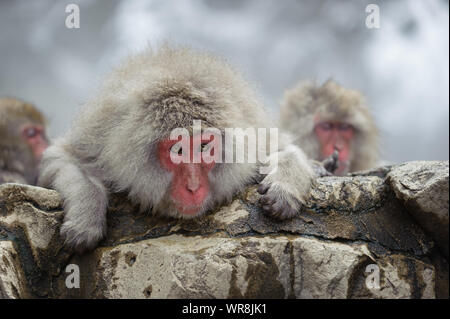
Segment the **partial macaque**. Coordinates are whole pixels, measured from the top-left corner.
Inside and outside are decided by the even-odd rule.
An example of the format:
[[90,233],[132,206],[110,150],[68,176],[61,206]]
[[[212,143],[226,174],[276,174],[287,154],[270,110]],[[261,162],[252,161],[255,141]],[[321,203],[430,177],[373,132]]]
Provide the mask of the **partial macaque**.
[[[279,219],[291,218],[300,211],[315,176],[303,152],[287,141],[288,137],[276,137],[277,145],[273,148],[258,140],[257,150],[267,154],[269,160],[248,161],[241,163],[226,161],[228,153],[221,146],[231,142],[232,149],[242,149],[236,139],[226,139],[227,128],[264,129],[274,128],[268,115],[253,91],[240,75],[221,59],[191,50],[165,46],[157,51],[149,50],[130,58],[108,77],[97,96],[87,103],[67,135],[53,144],[44,154],[39,185],[52,187],[61,193],[64,200],[65,216],[61,231],[67,245],[79,252],[94,248],[105,235],[108,194],[112,192],[127,192],[131,201],[140,205],[143,211],[150,210],[155,214],[183,218],[196,217],[228,201],[248,184],[260,181],[259,192],[263,195],[260,200],[265,213]],[[250,152],[245,147],[245,158],[249,158]],[[185,135],[173,134],[181,130]],[[201,124],[201,129],[196,128],[196,123]]]
[[46,120],[42,113],[29,103],[12,98],[0,98],[0,183],[18,183],[36,185],[38,174],[38,166],[44,151],[48,145],[48,140],[46,134]]
[[[281,106],[280,117],[280,126],[292,133],[295,138],[295,144],[299,145],[310,158],[320,161],[324,161],[324,167],[338,175],[344,175],[351,172],[372,168],[376,165],[378,158],[378,130],[362,95],[357,91],[344,88],[330,80],[318,87],[312,82],[303,82],[286,92]],[[330,159],[337,155],[337,165]]]

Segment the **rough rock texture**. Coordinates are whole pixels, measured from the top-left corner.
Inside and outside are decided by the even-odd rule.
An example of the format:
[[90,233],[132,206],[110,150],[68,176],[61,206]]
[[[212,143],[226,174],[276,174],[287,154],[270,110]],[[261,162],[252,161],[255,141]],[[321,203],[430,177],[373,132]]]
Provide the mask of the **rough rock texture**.
[[[140,212],[128,202],[123,194],[113,194],[108,215],[108,234],[97,249],[83,256],[72,255],[63,248],[58,233],[63,216],[61,199],[55,191],[15,184],[0,185],[0,298],[223,298],[448,298],[448,162],[412,162],[406,164],[353,174],[347,177],[321,177],[311,192],[307,208],[291,221],[276,222],[264,216],[257,205],[258,195],[251,186],[231,203],[202,218],[185,221],[156,218]],[[66,282],[73,274],[65,271],[68,264],[78,265],[80,272],[80,288],[67,289]],[[447,237],[447,247],[442,239]]]
[[431,166],[429,162],[410,162],[396,167],[389,172],[388,177],[388,181],[398,198],[400,198],[407,207],[411,214],[424,229],[437,243],[447,258],[449,255],[449,169],[448,162],[435,162]]

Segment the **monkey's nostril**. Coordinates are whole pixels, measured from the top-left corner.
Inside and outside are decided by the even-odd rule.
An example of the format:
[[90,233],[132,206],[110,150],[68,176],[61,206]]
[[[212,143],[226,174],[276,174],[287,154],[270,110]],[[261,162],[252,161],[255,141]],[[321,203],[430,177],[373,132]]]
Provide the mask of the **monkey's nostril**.
[[201,185],[189,185],[189,183],[186,187],[187,191],[193,195],[199,190],[200,186]]
[[205,187],[201,184],[195,187],[190,187],[186,185],[183,196],[182,202],[185,204],[192,205],[197,205],[195,206],[202,204],[207,195],[207,191],[205,191]]

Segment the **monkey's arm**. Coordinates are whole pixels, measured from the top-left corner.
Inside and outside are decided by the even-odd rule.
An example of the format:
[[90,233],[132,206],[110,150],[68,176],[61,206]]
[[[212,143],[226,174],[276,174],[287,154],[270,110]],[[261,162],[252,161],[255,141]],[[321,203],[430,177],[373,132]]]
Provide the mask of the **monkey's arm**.
[[0,184],[7,183],[11,183],[28,184],[24,177],[21,174],[7,171],[5,170],[1,170],[0,168]]
[[300,209],[302,205],[314,179],[314,173],[308,162],[307,158],[301,149],[291,144],[281,151],[270,156],[278,156],[277,164],[272,167],[270,173],[263,179],[258,188],[258,192],[263,195],[260,200],[263,210],[268,214],[277,219],[288,219],[294,217]]
[[82,252],[93,248],[97,245],[98,241],[103,238],[106,232],[106,214],[108,201],[106,189],[100,180],[84,171],[80,164],[59,145],[53,145],[45,151],[41,166],[41,170],[38,185],[46,187],[52,187],[60,193],[64,201],[64,208],[65,212],[64,221],[60,232],[67,246],[74,249],[78,252]]

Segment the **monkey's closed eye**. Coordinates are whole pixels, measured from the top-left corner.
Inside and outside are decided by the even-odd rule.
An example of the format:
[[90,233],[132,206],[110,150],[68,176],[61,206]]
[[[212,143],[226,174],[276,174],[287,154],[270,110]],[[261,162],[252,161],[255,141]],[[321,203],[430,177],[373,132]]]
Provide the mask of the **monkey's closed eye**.
[[32,127],[30,128],[26,128],[23,132],[24,136],[28,138],[32,138],[38,135],[39,133],[40,132],[36,129]]
[[327,122],[322,122],[324,123],[321,123],[317,125],[320,129],[325,130],[327,131],[332,129],[332,124]]
[[351,129],[353,127],[350,124],[342,123],[339,126],[339,130],[342,131],[347,131]]

